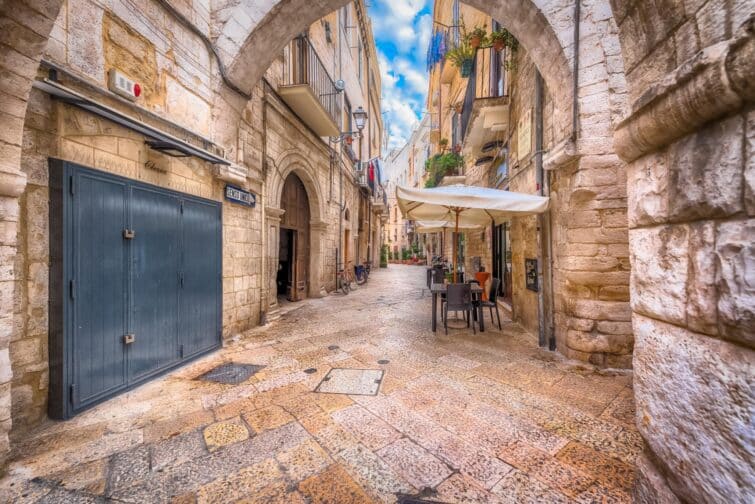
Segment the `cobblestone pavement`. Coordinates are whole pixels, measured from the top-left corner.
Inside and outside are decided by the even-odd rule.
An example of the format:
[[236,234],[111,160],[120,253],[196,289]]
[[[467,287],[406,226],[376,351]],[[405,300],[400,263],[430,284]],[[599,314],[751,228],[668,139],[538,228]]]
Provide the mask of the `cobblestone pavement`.
[[[474,335],[468,330],[430,331],[430,298],[423,292],[424,268],[393,265],[372,275],[369,284],[346,296],[336,295],[292,305],[281,320],[249,332],[220,351],[64,422],[48,422],[16,441],[15,457],[0,485],[1,502],[232,502],[394,502],[406,494],[436,502],[629,502],[634,476],[634,461],[643,445],[635,428],[630,376],[601,373],[538,349],[534,338],[512,323]],[[238,385],[196,379],[214,367],[229,362],[266,366]],[[331,368],[384,370],[377,396],[313,392],[322,381],[331,391],[343,385],[369,391],[376,379],[346,372],[323,381]]]

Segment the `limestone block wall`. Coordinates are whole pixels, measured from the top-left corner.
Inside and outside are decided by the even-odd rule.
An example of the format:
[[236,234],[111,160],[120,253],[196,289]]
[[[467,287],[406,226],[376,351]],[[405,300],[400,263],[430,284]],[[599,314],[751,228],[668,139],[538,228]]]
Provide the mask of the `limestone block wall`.
[[[206,163],[190,158],[174,158],[149,151],[142,136],[76,108],[52,100],[45,94],[34,90],[30,99],[25,131],[22,167],[28,178],[26,190],[22,196],[19,232],[19,249],[15,266],[20,283],[15,293],[14,316],[17,327],[10,344],[10,356],[12,364],[12,410],[15,426],[19,431],[45,417],[48,383],[48,270],[49,266],[48,159],[54,157],[170,189],[222,202],[223,181],[216,179]],[[260,311],[260,274],[261,248],[259,211],[223,202],[223,333],[226,338],[258,324]]]
[[[237,116],[216,93],[213,62],[202,42],[154,4],[151,9],[136,9],[126,0],[115,1],[106,8],[88,0],[72,0],[65,2],[54,24],[44,57],[77,77],[60,74],[62,83],[129,114],[135,113],[105,93],[108,70],[114,66],[141,82],[145,93],[138,105],[196,134],[190,133],[146,114],[142,119],[177,136],[186,138],[223,136],[226,157],[249,170],[244,186],[259,196],[254,209],[223,202],[223,337],[230,338],[258,324],[270,301],[264,271],[269,254],[265,246],[264,208],[271,202],[270,173],[303,160],[310,176],[308,189],[319,210],[312,228],[318,237],[312,281],[318,292],[335,288],[335,251],[340,245],[338,234],[339,171],[331,171],[326,143],[312,134],[279,100],[269,109],[267,131],[269,173],[263,172],[262,151],[262,83],[255,86],[254,97]],[[2,285],[2,305],[12,311],[2,322],[9,327],[5,351],[0,344],[0,424],[9,432],[12,418],[18,434],[45,418],[48,383],[47,317],[49,260],[48,159],[54,157],[194,195],[222,202],[224,182],[218,178],[216,167],[192,158],[170,158],[146,147],[144,137],[34,90],[31,95],[24,125],[20,166],[28,182],[20,198],[20,210],[10,204],[1,208],[3,217],[14,218],[17,225],[1,229],[18,243],[17,253],[3,247],[3,274],[16,280]],[[343,179],[343,199],[356,217],[357,200],[352,171],[346,170]],[[199,1],[191,8],[184,6],[184,13],[200,26],[207,26],[208,6]],[[273,66],[271,75],[280,75],[280,67]],[[352,237],[358,237],[354,219]],[[4,441],[0,440],[0,454],[4,453]]]
[[668,1],[651,3],[614,0],[614,11],[621,30],[628,79],[633,100],[631,115],[618,128],[615,145],[628,164],[629,232],[632,268],[632,317],[636,340],[634,359],[638,427],[646,441],[647,451],[640,463],[640,476],[635,495],[637,502],[747,502],[755,499],[755,473],[752,469],[752,413],[755,403],[752,382],[755,369],[755,290],[752,279],[755,266],[755,207],[753,200],[755,119],[753,91],[755,45],[752,1]]

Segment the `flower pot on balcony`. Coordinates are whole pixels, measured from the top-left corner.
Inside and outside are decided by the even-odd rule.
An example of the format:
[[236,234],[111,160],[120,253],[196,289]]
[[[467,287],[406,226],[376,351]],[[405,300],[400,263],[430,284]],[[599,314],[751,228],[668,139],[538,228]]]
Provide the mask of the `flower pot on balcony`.
[[460,73],[462,78],[467,78],[471,75],[473,67],[473,61],[472,59],[468,59],[463,61],[461,66],[460,69]]
[[502,40],[494,40],[492,46],[495,50],[499,52],[503,50],[505,46],[505,42]]

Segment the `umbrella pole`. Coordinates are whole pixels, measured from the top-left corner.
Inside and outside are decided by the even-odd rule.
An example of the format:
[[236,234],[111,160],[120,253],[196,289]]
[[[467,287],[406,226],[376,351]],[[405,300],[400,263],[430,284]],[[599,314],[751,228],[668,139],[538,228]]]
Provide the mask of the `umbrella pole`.
[[455,224],[454,250],[453,270],[453,279],[454,283],[457,283],[457,268],[459,241],[458,233],[459,225],[459,217],[460,209],[455,210],[456,215]]

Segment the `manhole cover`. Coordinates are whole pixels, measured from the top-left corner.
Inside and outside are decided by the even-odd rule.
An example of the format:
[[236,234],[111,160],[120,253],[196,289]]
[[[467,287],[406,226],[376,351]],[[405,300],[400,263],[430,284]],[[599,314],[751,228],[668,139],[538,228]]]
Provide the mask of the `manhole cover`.
[[377,395],[383,376],[384,371],[377,369],[354,369],[334,368],[329,371],[315,390],[315,392],[360,395]]
[[266,366],[260,365],[232,363],[227,363],[218,366],[198,377],[199,380],[216,382],[226,384],[238,384],[243,382]]
[[391,362],[387,359],[381,359],[377,361],[378,364],[383,365],[390,363]]

